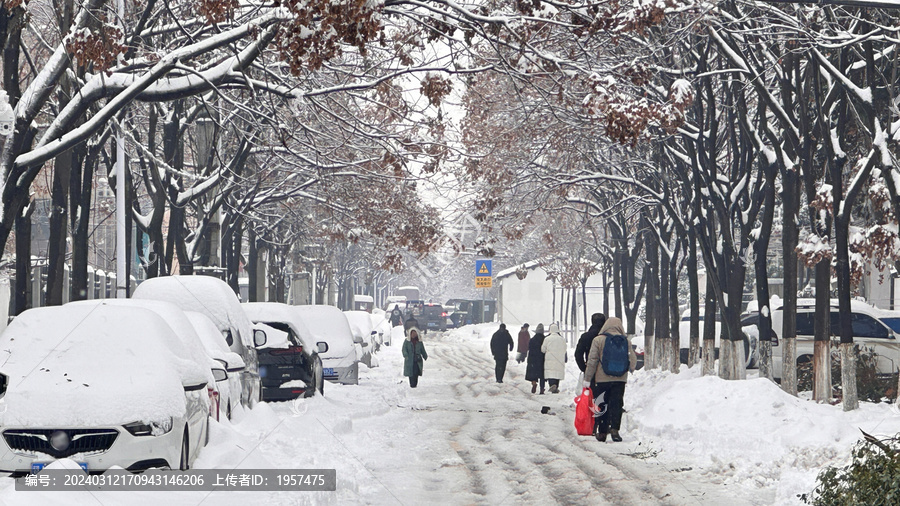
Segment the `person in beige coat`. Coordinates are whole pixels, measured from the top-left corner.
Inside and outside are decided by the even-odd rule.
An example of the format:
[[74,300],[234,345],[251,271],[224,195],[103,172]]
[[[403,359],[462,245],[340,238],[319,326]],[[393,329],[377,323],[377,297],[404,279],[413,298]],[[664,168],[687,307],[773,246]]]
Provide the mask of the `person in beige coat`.
[[591,389],[599,408],[603,414],[595,419],[594,434],[599,441],[605,441],[608,433],[614,442],[622,441],[619,431],[622,417],[624,392],[629,372],[634,372],[637,360],[632,344],[628,341],[628,352],[629,368],[622,376],[610,376],[606,374],[601,363],[607,339],[611,336],[625,336],[622,321],[615,317],[610,317],[603,326],[598,336],[594,338],[590,350],[584,374],[585,379],[584,386]]
[[549,334],[545,337],[540,350],[545,354],[544,361],[544,375],[549,385],[549,389],[551,393],[559,393],[559,382],[565,378],[565,364],[567,361],[566,342],[560,333],[558,324],[553,324],[549,325]]

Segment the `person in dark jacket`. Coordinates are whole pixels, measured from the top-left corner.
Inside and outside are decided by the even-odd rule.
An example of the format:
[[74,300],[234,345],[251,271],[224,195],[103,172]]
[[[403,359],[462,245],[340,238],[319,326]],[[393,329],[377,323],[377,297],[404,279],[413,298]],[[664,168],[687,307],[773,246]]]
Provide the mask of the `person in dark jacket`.
[[406,339],[402,348],[402,354],[404,358],[404,375],[408,377],[411,388],[417,388],[418,377],[422,375],[423,364],[427,357],[427,353],[425,350],[424,345],[420,340],[419,328],[413,327],[407,333]]
[[402,312],[399,307],[399,305],[395,305],[394,309],[391,312],[390,318],[392,326],[398,326],[403,324]]
[[525,362],[528,353],[530,334],[528,330],[530,324],[524,323],[518,335],[517,354],[516,360],[519,363]]
[[506,328],[505,324],[501,323],[498,331],[493,334],[491,341],[491,350],[495,360],[496,364],[495,370],[497,383],[502,383],[505,372],[509,354],[514,349],[514,342],[509,332]]
[[541,350],[544,338],[544,328],[542,324],[538,324],[535,329],[535,334],[530,340],[528,347],[526,371],[525,379],[532,382],[532,393],[536,393],[538,381],[540,383],[540,394],[544,394],[545,387],[544,368],[544,354]]
[[575,353],[575,360],[581,372],[585,371],[587,361],[593,339],[599,334],[601,329],[608,319],[603,313],[594,313],[591,318],[592,323],[590,327],[586,332],[582,334],[576,346]]

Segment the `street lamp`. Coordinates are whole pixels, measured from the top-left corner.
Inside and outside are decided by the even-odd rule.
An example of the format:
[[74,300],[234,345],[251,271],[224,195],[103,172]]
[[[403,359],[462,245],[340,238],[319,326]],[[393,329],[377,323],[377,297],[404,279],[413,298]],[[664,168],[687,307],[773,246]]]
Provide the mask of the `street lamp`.
[[13,133],[15,125],[15,113],[8,100],[8,96],[6,92],[0,89],[0,135],[9,137]]

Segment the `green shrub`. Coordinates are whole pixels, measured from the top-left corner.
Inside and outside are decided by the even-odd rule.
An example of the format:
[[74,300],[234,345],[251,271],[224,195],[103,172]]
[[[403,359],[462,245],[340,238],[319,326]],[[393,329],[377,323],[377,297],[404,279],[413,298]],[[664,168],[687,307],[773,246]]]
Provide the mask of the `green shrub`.
[[835,506],[868,505],[875,506],[900,504],[900,447],[897,437],[881,442],[870,436],[855,445],[852,454],[852,461],[848,466],[826,468],[817,476],[817,486],[811,494],[803,494],[799,497],[804,503],[819,506]]

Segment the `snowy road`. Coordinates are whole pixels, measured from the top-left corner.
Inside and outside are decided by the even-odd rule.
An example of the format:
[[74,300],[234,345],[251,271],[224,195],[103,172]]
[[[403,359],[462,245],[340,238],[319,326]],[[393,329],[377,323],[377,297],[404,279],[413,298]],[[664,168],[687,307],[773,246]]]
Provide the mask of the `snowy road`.
[[[600,443],[591,437],[577,437],[573,425],[574,376],[566,379],[561,394],[533,395],[524,379],[524,364],[510,363],[504,384],[493,381],[493,366],[483,328],[480,334],[465,329],[426,337],[429,356],[418,389],[410,389],[402,376],[400,346],[383,347],[379,355],[380,367],[361,371],[360,386],[326,385],[326,396],[286,403],[262,404],[250,411],[237,414],[234,421],[213,424],[210,444],[202,451],[195,468],[240,469],[298,469],[335,468],[337,473],[337,492],[226,492],[56,493],[14,492],[11,479],[0,480],[0,504],[159,504],[174,505],[323,504],[617,504],[759,504],[771,501],[747,500],[746,490],[711,482],[697,470],[658,460],[657,453],[627,432],[629,414],[623,424],[623,443]],[[553,414],[540,414],[543,405],[550,406]]]

